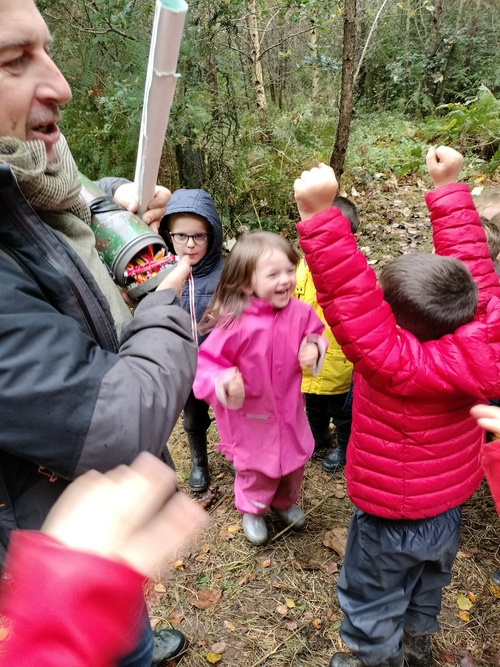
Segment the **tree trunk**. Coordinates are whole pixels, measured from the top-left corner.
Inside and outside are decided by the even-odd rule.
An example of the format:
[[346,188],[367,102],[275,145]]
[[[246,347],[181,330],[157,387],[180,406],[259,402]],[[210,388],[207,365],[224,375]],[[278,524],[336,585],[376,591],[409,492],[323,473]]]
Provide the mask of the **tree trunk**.
[[313,27],[310,32],[310,43],[312,54],[313,61],[312,66],[312,98],[313,100],[317,99],[319,90],[319,72],[317,58],[317,36],[316,29],[317,28]]
[[254,88],[256,97],[257,107],[263,117],[267,119],[267,102],[264,84],[264,80],[260,52],[260,42],[258,26],[256,0],[249,0],[247,3],[247,25],[250,37],[251,45],[251,55],[252,71],[254,82]]
[[343,172],[345,156],[347,150],[353,106],[354,70],[354,63],[356,44],[356,0],[344,0],[344,24],[341,89],[339,111],[339,116],[333,152],[330,159],[330,166],[334,169],[339,183]]
[[428,66],[427,89],[434,104],[438,104],[438,95],[439,85],[443,79],[442,73],[438,70],[437,55],[442,41],[441,28],[441,23],[443,8],[443,0],[435,0],[432,18],[428,56]]

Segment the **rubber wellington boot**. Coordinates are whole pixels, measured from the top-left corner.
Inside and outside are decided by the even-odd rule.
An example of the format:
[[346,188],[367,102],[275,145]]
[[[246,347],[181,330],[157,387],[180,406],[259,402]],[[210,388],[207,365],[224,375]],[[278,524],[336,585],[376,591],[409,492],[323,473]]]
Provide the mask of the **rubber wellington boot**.
[[345,466],[346,460],[346,449],[342,449],[339,445],[332,450],[332,451],[328,453],[321,463],[321,467],[328,472],[336,472],[340,470]]
[[292,530],[299,530],[303,529],[306,523],[306,518],[301,508],[294,504],[291,505],[291,506],[283,510],[273,508],[274,511],[287,526],[292,526]]
[[355,657],[341,652],[334,654],[334,655],[330,661],[329,667],[364,667],[363,663]]
[[[367,665],[356,657],[343,653],[338,652],[332,658],[329,667],[364,667]],[[398,654],[372,667],[403,667],[403,654],[401,650]]]
[[187,434],[188,441],[192,464],[189,480],[189,487],[192,492],[203,492],[208,488],[210,479],[208,466],[207,445],[207,439],[206,432],[195,433]]
[[165,629],[153,632],[154,640],[154,646],[151,667],[165,667],[178,661],[188,647],[188,643],[185,637],[180,631],[173,629]]
[[404,642],[404,661],[405,667],[432,667],[432,656],[430,640],[430,635],[415,635],[405,630],[403,644]]
[[242,516],[242,522],[244,534],[250,542],[256,545],[262,545],[268,540],[268,532],[265,520],[263,516],[259,515],[244,513]]

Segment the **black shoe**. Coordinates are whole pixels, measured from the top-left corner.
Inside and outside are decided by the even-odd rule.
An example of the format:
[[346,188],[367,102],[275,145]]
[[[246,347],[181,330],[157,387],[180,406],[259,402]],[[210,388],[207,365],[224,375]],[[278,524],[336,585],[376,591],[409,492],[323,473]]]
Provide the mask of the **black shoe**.
[[345,457],[345,453],[346,452],[342,453],[337,446],[325,457],[321,463],[321,467],[328,472],[335,472],[341,470],[345,465],[346,461]]
[[404,663],[406,667],[431,667],[433,663],[432,660],[432,655],[429,635],[415,635],[409,632],[405,631],[403,645],[404,643]]
[[170,663],[178,660],[188,648],[188,643],[186,638],[180,631],[172,629],[166,629],[153,632],[154,640],[153,657],[151,667],[165,667]]

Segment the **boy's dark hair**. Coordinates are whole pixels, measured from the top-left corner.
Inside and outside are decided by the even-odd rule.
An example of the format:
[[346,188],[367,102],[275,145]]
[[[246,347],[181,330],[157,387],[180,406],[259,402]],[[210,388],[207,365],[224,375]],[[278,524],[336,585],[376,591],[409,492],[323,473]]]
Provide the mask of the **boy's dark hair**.
[[345,197],[341,196],[336,196],[332,203],[332,206],[338,208],[345,218],[347,218],[350,223],[351,231],[354,235],[357,231],[359,226],[359,219],[357,209],[355,205],[352,201]]
[[458,328],[472,321],[477,306],[478,296],[478,288],[465,264],[454,258],[432,254],[416,253],[399,257],[385,266],[380,275],[379,282],[384,292],[384,297],[391,307],[398,325],[412,333],[421,342],[438,339],[447,334],[452,333]]
[[500,214],[496,214],[492,219],[488,219],[481,216],[481,222],[486,234],[486,238],[492,260],[495,261],[500,253]]

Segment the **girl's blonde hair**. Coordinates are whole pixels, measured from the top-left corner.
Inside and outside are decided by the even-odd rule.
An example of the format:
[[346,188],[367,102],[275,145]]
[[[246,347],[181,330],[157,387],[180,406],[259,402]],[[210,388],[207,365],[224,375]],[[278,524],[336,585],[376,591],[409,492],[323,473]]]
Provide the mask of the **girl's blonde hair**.
[[199,323],[198,328],[200,334],[206,334],[217,325],[228,326],[238,318],[248,303],[252,293],[252,282],[257,262],[263,255],[278,250],[283,252],[295,267],[299,260],[299,256],[288,240],[281,236],[270,232],[257,232],[255,233],[246,233],[239,237],[224,265],[218,285],[210,302]]

